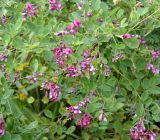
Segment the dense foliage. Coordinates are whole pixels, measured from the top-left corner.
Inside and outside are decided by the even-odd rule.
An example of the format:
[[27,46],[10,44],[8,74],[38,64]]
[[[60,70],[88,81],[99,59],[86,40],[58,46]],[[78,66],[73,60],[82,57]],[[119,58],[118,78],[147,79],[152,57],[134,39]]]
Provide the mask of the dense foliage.
[[98,0],[30,0],[1,0],[0,3],[0,103],[0,139],[5,140],[71,140],[75,139],[80,140],[158,140],[160,139],[160,48],[159,44],[160,10],[159,4],[160,0],[106,0],[102,1]]

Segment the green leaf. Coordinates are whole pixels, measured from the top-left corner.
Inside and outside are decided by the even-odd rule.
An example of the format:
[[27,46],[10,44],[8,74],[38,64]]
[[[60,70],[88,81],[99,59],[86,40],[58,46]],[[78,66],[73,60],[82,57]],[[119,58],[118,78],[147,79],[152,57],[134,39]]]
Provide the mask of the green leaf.
[[49,110],[44,110],[44,113],[47,117],[52,119],[53,117],[52,112]]
[[134,49],[139,47],[139,42],[137,38],[128,38],[130,39],[125,39],[123,40],[126,45],[131,49]]
[[99,10],[100,8],[101,1],[99,0],[92,0],[91,5],[92,5],[92,9],[95,10]]
[[76,127],[74,126],[72,126],[68,128],[66,132],[67,135],[68,133],[68,135],[73,133],[76,129]]
[[36,121],[32,122],[24,129],[31,130],[35,128],[37,128],[38,124],[38,122]]
[[136,113],[138,117],[142,117],[144,114],[144,107],[142,103],[140,102],[136,104]]

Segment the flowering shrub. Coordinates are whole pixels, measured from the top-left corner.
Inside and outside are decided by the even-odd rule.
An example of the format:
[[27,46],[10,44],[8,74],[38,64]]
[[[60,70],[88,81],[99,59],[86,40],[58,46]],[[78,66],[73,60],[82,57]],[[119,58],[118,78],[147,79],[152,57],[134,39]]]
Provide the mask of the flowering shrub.
[[128,1],[124,0],[73,0],[69,1],[57,0],[29,0],[2,0],[0,7],[0,102],[0,139],[7,140],[27,140],[31,139],[38,140],[59,140],[63,139],[72,140],[72,139],[83,140],[160,140],[160,68],[159,27],[160,11],[159,4],[160,0],[144,0],[140,1],[132,0]]

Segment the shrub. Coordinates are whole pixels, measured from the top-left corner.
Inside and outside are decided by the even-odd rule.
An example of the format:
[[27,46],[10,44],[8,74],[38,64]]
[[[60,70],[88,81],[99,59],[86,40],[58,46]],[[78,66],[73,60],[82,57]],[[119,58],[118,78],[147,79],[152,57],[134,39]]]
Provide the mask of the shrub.
[[8,140],[27,140],[31,139],[38,140],[82,139],[87,140],[113,139],[118,140],[141,140],[145,139],[149,140],[160,139],[160,107],[159,103],[160,91],[160,68],[159,64],[160,58],[159,40],[158,36],[160,24],[159,20],[160,16],[159,0],[153,1],[139,1],[111,0],[107,1],[93,0],[73,0],[69,1],[55,0],[39,0],[35,1],[17,0],[1,0],[0,33],[0,91],[0,131],[1,139]]

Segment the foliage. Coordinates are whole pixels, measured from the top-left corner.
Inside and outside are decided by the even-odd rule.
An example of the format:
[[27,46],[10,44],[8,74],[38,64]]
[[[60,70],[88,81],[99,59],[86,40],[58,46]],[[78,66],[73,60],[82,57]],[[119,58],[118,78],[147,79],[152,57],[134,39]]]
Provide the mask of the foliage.
[[36,140],[56,140],[65,139],[70,140],[75,139],[94,140],[98,140],[102,139],[107,140],[113,139],[118,140],[130,140],[130,129],[134,127],[141,119],[147,131],[156,133],[156,140],[160,139],[160,76],[159,72],[160,68],[159,30],[160,24],[160,11],[159,4],[160,0],[152,1],[143,0],[139,1],[133,0],[128,1],[124,0],[107,0],[102,1],[98,0],[69,0],[64,1],[50,0],[49,2],[45,0],[31,0],[29,4],[27,0],[0,0],[0,7],[0,73],[0,111],[3,116],[0,121],[4,120],[4,125],[5,133],[0,139],[5,140],[27,140],[31,139]]

